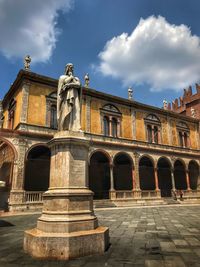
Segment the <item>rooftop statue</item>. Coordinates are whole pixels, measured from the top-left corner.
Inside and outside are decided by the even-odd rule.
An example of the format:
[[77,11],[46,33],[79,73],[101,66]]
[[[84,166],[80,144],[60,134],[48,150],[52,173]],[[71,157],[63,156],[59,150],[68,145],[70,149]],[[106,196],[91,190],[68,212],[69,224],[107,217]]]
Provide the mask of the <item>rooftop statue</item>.
[[25,56],[24,61],[24,68],[26,71],[30,71],[30,67],[31,59],[30,55],[26,55],[28,56]]
[[81,129],[80,117],[81,107],[81,87],[80,80],[76,77],[74,76],[73,71],[73,64],[70,63],[66,65],[65,70],[65,74],[60,76],[58,84],[57,103],[57,108],[58,130],[61,131],[70,130],[73,131],[80,131]]

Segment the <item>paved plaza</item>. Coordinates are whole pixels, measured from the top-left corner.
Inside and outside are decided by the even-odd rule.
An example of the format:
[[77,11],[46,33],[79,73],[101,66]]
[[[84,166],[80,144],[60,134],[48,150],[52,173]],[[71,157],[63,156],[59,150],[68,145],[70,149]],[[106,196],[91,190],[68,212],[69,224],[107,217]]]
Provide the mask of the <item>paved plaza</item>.
[[25,254],[22,247],[24,230],[32,228],[35,226],[39,214],[11,216],[2,216],[0,219],[0,267],[25,266],[41,266],[45,267],[50,266],[67,266],[74,267],[83,266],[87,267],[104,266],[108,267],[113,266],[120,267],[125,266],[129,267],[131,266],[140,267],[144,266],[149,267],[186,267],[200,267],[200,205],[187,206],[179,205],[170,205],[172,206],[152,207],[117,208],[102,210],[96,210],[95,212],[99,220],[99,224],[110,227],[110,246],[104,255],[99,255],[91,256],[69,261],[46,261],[36,260]]

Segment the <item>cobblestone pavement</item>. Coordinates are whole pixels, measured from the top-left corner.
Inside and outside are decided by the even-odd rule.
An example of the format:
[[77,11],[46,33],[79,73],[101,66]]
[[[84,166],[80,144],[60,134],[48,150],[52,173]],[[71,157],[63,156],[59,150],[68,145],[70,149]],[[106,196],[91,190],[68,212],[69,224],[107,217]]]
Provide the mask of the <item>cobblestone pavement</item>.
[[25,229],[29,229],[34,227],[39,214],[2,217],[0,219],[0,267],[27,266],[41,266],[45,267],[50,266],[54,267],[59,266],[63,266],[76,267],[80,266],[89,267],[104,266],[109,267],[113,266],[120,267],[124,266],[129,267],[131,266],[140,267],[144,266],[149,267],[183,267],[187,266],[192,267],[200,267],[200,206],[179,206],[150,207],[114,209],[100,210],[96,211],[100,225],[108,226],[110,229],[110,248],[102,255],[91,256],[69,261],[43,261],[34,259],[23,252],[23,233]]

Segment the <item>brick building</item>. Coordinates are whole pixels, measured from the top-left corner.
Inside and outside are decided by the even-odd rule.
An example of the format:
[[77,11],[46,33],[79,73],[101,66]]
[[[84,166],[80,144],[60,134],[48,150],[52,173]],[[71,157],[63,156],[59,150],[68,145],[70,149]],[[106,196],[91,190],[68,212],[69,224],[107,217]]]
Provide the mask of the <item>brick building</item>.
[[191,85],[188,89],[184,89],[184,92],[182,97],[179,97],[179,101],[178,99],[176,99],[171,103],[168,104],[168,110],[171,110],[180,114],[193,117],[199,119],[200,121],[200,85],[198,84],[196,84],[196,92],[193,94]]
[[[82,102],[81,121],[82,129],[90,144],[88,163],[88,186],[94,193],[94,199],[106,199],[116,205],[123,205],[128,202],[133,203],[165,203],[168,199],[172,199],[172,192],[182,190],[185,200],[196,199],[200,196],[199,185],[199,166],[200,162],[199,153],[200,149],[199,130],[199,119],[186,116],[191,108],[185,94],[184,106],[178,110],[184,115],[167,110],[147,105],[131,100],[103,93],[87,87],[82,87]],[[17,210],[36,209],[42,206],[42,193],[48,189],[49,181],[50,151],[48,147],[48,143],[56,132],[57,124],[56,116],[57,90],[57,80],[28,71],[20,70],[15,80],[2,101],[3,113],[0,117],[2,126],[0,130],[0,179],[1,183],[0,204],[1,210],[7,206],[11,210]],[[194,96],[190,95],[191,100],[199,108],[199,100]],[[198,85],[197,96],[200,92]]]

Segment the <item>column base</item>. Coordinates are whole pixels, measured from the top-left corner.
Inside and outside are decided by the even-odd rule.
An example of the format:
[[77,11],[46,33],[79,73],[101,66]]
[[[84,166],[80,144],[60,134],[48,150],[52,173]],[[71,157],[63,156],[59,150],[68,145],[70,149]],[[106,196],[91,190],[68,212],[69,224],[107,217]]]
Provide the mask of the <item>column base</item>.
[[109,229],[106,227],[97,227],[96,229],[87,231],[81,231],[69,233],[48,233],[35,229],[25,231],[24,242],[24,250],[32,256],[36,258],[43,259],[48,259],[67,260],[93,254],[103,254],[109,245]]

